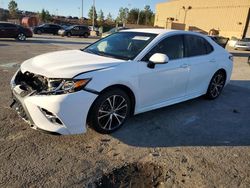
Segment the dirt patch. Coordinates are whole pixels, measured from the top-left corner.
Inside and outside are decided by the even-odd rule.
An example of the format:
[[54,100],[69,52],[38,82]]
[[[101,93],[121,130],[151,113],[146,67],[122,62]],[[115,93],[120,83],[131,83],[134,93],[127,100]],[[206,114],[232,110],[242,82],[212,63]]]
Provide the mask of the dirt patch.
[[139,188],[142,187],[159,187],[163,181],[164,180],[163,169],[159,166],[155,165],[152,163],[144,163],[146,164],[138,163],[134,163],[130,164],[127,164],[119,168],[114,170],[108,174],[104,174],[100,179],[95,182],[95,186],[98,188],[105,188],[107,187],[112,188],[133,187]]

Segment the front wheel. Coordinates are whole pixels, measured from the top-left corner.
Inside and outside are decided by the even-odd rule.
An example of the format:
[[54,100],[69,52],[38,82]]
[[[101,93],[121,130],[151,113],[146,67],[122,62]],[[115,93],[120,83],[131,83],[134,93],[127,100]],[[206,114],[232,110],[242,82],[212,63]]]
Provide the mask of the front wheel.
[[84,35],[84,38],[88,38],[89,36],[89,34],[88,33],[84,33],[83,37]]
[[69,33],[71,32],[67,33],[67,37],[71,37],[71,33]]
[[122,90],[118,89],[114,89],[114,90],[106,92],[100,95],[94,103],[91,109],[90,120],[90,124],[96,131],[104,134],[108,134],[113,132],[120,128],[124,123],[128,117],[130,113],[131,106],[131,102],[127,94]]
[[207,91],[206,96],[209,99],[216,99],[221,93],[224,87],[226,80],[226,76],[224,72],[222,71],[218,71],[218,73],[217,71],[211,80]]

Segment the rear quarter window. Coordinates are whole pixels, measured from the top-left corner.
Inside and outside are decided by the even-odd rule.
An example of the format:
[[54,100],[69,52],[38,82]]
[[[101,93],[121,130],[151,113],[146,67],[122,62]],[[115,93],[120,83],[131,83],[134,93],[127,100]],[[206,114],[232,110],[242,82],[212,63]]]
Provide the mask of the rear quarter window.
[[185,53],[186,57],[190,57],[206,55],[212,52],[213,51],[213,47],[211,45],[207,40],[202,37],[194,35],[186,35],[184,36],[185,46]]

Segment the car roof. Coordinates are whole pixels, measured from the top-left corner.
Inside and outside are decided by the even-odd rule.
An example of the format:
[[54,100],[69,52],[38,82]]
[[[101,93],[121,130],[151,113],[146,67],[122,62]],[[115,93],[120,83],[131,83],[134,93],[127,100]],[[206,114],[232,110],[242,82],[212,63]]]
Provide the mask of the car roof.
[[123,32],[140,32],[145,33],[158,34],[169,33],[167,32],[176,31],[174,30],[165,29],[149,28],[142,28],[140,29],[131,29],[120,31]]
[[18,24],[8,22],[0,21],[0,24],[11,24],[16,25]]
[[197,32],[189,31],[179,30],[167,29],[151,28],[143,28],[139,29],[134,29],[122,30],[118,32],[136,32],[147,33],[160,35],[171,34],[169,33],[174,34],[189,34],[193,35],[200,36],[207,38],[205,35]]

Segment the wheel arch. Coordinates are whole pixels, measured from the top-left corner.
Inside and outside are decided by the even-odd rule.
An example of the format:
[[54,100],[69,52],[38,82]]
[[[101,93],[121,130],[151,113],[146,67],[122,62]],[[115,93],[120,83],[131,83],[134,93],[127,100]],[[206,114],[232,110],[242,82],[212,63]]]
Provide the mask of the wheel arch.
[[219,72],[222,72],[224,75],[227,81],[227,73],[225,69],[223,68],[221,68],[215,72],[214,75]]
[[[132,89],[125,85],[119,84],[114,84],[116,85],[112,85],[105,88],[103,90],[99,92],[98,96],[99,96],[104,93],[111,89],[120,89],[124,91],[129,97],[131,102],[131,110],[130,115],[134,115],[136,100],[134,92],[133,93]],[[88,112],[87,118],[87,122],[89,122],[89,120],[93,106],[98,97],[97,97],[93,103],[92,104]]]

